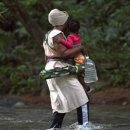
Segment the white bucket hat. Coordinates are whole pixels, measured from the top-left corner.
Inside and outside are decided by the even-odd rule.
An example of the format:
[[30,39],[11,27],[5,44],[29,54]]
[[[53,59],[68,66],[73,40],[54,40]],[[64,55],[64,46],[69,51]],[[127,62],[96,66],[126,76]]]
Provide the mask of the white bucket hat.
[[48,19],[49,23],[53,25],[54,26],[58,25],[62,25],[65,24],[65,23],[67,20],[69,16],[67,12],[65,11],[61,11],[57,9],[53,9],[53,11],[52,9],[48,15]]

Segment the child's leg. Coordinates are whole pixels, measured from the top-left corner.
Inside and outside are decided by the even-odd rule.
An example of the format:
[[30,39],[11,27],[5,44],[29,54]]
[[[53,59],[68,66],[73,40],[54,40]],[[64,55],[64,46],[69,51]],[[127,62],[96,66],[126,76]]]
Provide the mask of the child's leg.
[[78,79],[86,91],[89,91],[90,89],[90,87],[84,82],[84,78],[83,73],[80,73],[76,76],[78,76]]

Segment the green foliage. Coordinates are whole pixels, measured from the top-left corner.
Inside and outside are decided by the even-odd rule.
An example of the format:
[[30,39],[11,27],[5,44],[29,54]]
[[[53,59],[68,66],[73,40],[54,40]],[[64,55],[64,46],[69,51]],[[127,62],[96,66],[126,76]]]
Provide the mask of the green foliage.
[[0,35],[0,65],[1,63],[0,70],[0,74],[1,72],[0,79],[1,84],[0,87],[0,93],[3,94],[11,93],[12,94],[19,94],[32,93],[41,89],[39,82],[40,82],[39,76],[38,76],[41,69],[42,69],[43,63],[42,57],[41,54],[43,50],[36,44],[32,41],[30,41],[30,37],[21,24],[18,23],[17,29],[12,33],[8,32],[3,32],[5,31],[0,30],[0,33],[3,35]]
[[[129,0],[120,1],[116,0],[110,0],[112,1],[104,0],[84,0],[80,3],[76,5],[76,1],[72,0],[67,3],[68,2],[62,2],[64,8],[69,12],[70,16],[74,18],[79,20],[81,24],[81,28],[80,32],[88,49],[89,54],[95,61],[98,69],[100,82],[101,81],[105,81],[105,80],[109,81],[109,84],[113,86],[118,86],[122,85],[126,86],[130,86],[130,82],[129,81],[130,77],[129,73],[130,67],[129,68],[130,61],[129,56],[130,58],[130,23],[130,16],[129,18],[130,10],[130,4]],[[76,6],[71,6],[74,5]]]
[[[108,83],[113,86],[118,86],[122,85],[127,87],[130,86],[130,52],[130,15],[130,4],[129,0],[83,0],[79,3],[76,2],[76,0],[68,0],[70,1],[62,0],[56,0],[52,3],[54,8],[58,8],[62,10],[66,10],[70,15],[71,18],[77,19],[80,21],[81,25],[80,33],[85,44],[88,49],[88,53],[91,58],[95,60],[97,66],[99,77],[99,81]],[[0,83],[0,93],[3,94],[9,93],[18,94],[38,91],[41,87],[41,83],[39,83],[39,73],[43,68],[44,64],[43,57],[43,49],[33,41],[29,34],[26,30],[24,26],[13,16],[12,16],[10,11],[9,11],[1,15],[6,19],[6,24],[0,22],[0,65]],[[23,0],[20,1],[31,16],[43,29],[43,35],[44,37],[44,32],[48,31],[50,27],[50,24],[48,24],[47,15],[49,10],[43,9],[39,1],[35,0]],[[6,9],[7,9],[1,1],[0,4],[0,13]],[[9,29],[12,28],[12,30]]]
[[37,4],[37,0],[27,0],[29,1],[25,0],[22,0],[21,3],[25,6],[29,8],[30,8],[36,5]]

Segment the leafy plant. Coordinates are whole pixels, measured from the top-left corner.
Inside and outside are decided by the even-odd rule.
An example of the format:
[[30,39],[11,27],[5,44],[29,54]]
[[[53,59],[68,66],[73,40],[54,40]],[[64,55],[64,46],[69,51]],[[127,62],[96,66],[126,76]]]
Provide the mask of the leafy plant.
[[[78,2],[75,0],[70,0],[66,2],[65,0],[55,0],[47,4],[52,4],[53,8],[57,8],[62,10],[66,10],[69,14],[71,18],[79,20],[81,25],[80,31],[81,37],[83,40],[90,56],[95,62],[98,70],[99,78],[99,82],[106,82],[107,80],[107,85],[116,86],[120,86],[129,87],[130,85],[130,48],[130,16],[129,18],[130,10],[130,1],[128,0],[82,0]],[[3,24],[0,17],[0,73],[1,73],[0,78],[0,93],[3,94],[13,93],[14,94],[32,93],[37,91],[41,89],[42,84],[39,79],[39,73],[44,67],[44,52],[43,48],[34,42],[30,35],[26,30],[24,26],[13,16],[10,10],[5,13],[1,15],[7,20]],[[19,2],[22,3],[29,14],[41,27],[43,30],[43,38],[46,31],[47,31],[52,27],[48,22],[48,13],[51,9],[49,7],[47,11],[47,6],[44,10],[40,2],[36,0],[23,0]],[[8,8],[2,3],[4,2],[0,2],[0,13]]]

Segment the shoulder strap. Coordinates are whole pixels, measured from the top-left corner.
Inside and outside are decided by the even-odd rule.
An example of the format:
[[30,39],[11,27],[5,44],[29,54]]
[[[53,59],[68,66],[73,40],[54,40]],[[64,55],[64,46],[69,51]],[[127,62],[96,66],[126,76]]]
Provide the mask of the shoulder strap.
[[48,42],[48,37],[52,30],[50,31],[48,31],[45,35],[45,42],[46,40],[45,44],[47,44],[51,49],[56,50],[53,45],[52,47]]

